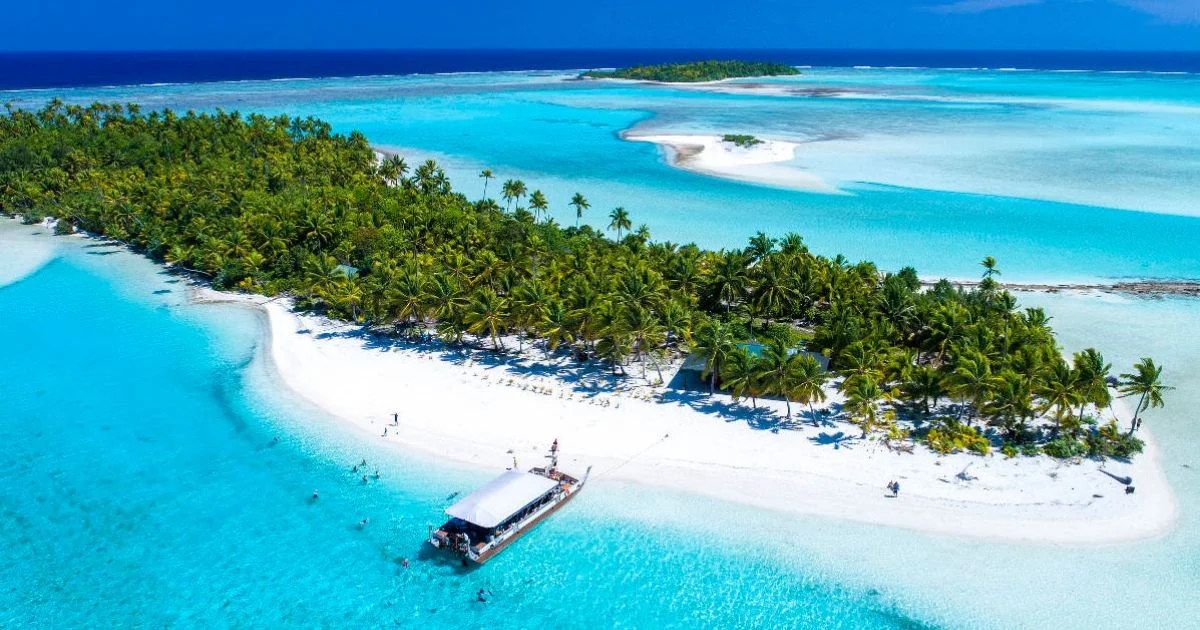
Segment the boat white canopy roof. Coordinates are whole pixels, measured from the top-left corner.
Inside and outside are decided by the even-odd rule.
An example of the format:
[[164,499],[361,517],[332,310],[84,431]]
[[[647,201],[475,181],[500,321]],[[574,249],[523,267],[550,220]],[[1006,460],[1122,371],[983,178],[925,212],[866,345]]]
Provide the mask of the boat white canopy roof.
[[556,481],[543,476],[516,469],[512,469],[496,478],[448,508],[445,513],[450,516],[463,520],[484,528],[495,527],[519,511],[543,496],[557,485]]

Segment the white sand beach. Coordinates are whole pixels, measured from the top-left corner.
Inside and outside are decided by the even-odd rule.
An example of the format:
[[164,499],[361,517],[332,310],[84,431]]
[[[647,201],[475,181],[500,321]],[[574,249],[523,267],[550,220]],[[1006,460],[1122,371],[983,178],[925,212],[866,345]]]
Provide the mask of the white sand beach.
[[718,135],[648,135],[624,134],[624,140],[654,143],[663,148],[671,165],[688,171],[730,179],[804,191],[832,194],[847,194],[814,174],[788,163],[794,159],[798,143],[763,139],[761,143],[748,147],[742,147],[730,142],[725,142]]
[[[358,327],[291,312],[283,300],[263,304],[270,330],[270,358],[282,384],[368,438],[500,472],[515,459],[522,468],[538,464],[552,439],[560,440],[564,469],[580,474],[593,466],[591,482],[631,481],[784,512],[818,515],[952,535],[1066,544],[1099,544],[1153,537],[1169,530],[1176,519],[1176,506],[1148,432],[1146,452],[1131,463],[1064,463],[1045,457],[1008,459],[998,453],[987,457],[965,454],[938,456],[919,445],[912,454],[892,452],[878,442],[857,440],[858,430],[849,424],[812,427],[796,404],[797,423],[773,431],[773,417],[782,415],[783,401],[734,404],[727,396],[650,387],[613,387],[600,366],[582,366],[565,360],[535,360],[540,350],[519,359],[476,350],[469,357],[435,342],[423,346],[370,335]],[[1137,493],[1125,494],[1122,486],[1099,470],[1132,477]],[[888,497],[884,485],[892,479],[902,484],[899,498]],[[201,301],[231,299],[231,295],[202,292]]]
[[51,238],[30,238],[29,233],[33,231],[43,231],[48,234],[52,229],[44,225],[33,227],[19,225],[14,221],[2,221],[0,225],[0,287],[13,283],[32,274],[55,258],[57,254],[57,246]]
[[[191,303],[236,303],[262,310],[267,327],[266,360],[279,385],[314,404],[362,438],[495,472],[512,465],[514,456],[522,468],[539,464],[550,441],[559,439],[566,471],[582,474],[591,465],[591,483],[599,486],[613,480],[639,483],[789,513],[817,515],[950,535],[1061,544],[1101,544],[1155,537],[1169,531],[1177,519],[1176,502],[1160,465],[1153,437],[1145,430],[1146,452],[1130,462],[1065,462],[1045,457],[1008,459],[998,453],[984,457],[968,454],[939,456],[918,444],[911,454],[891,451],[878,441],[861,441],[857,427],[841,422],[812,427],[803,406],[793,405],[794,421],[782,424],[783,401],[733,402],[730,397],[649,385],[632,366],[633,378],[612,380],[602,365],[545,357],[540,349],[502,356],[478,349],[467,354],[434,342],[423,345],[371,335],[358,326],[292,312],[286,300],[192,288]],[[62,245],[49,237],[48,226],[28,227],[6,222],[0,236],[4,272],[25,275],[57,256]],[[1101,470],[1133,478],[1134,495]],[[883,486],[892,479],[901,483],[900,497],[891,498]],[[1119,400],[1114,410],[1123,421],[1130,416]]]

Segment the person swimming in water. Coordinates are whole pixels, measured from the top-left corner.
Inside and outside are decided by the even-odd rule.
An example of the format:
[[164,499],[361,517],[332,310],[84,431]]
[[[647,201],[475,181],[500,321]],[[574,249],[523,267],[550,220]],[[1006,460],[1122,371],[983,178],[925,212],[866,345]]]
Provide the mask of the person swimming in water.
[[477,593],[477,601],[484,603],[488,603],[487,597],[492,595],[491,591],[481,588]]
[[319,493],[317,489],[314,489],[312,495],[312,499],[315,500],[319,498]]

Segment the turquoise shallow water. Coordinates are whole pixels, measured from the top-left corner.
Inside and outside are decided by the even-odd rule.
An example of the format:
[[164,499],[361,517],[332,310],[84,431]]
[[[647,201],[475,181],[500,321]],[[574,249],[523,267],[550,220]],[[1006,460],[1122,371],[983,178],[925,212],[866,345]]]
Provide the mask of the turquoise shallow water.
[[[0,627],[379,625],[446,627],[1030,627],[1127,627],[1130,619],[1144,620],[1148,627],[1180,627],[1200,612],[1192,595],[1200,585],[1200,528],[1195,517],[1200,486],[1191,464],[1196,432],[1183,405],[1199,404],[1200,379],[1185,367],[1168,374],[1181,390],[1170,413],[1152,418],[1182,510],[1180,527],[1163,539],[1091,549],[1030,546],[941,537],[842,522],[785,516],[622,484],[596,483],[582,498],[483,569],[466,573],[421,553],[421,539],[451,492],[469,489],[488,475],[378,449],[276,387],[258,353],[262,330],[254,313],[231,306],[185,306],[179,287],[152,267],[107,248],[68,249],[35,274],[0,290],[5,361],[0,362],[0,438],[7,448],[0,470],[0,542],[8,552],[0,578]],[[1095,337],[1109,358],[1124,364],[1145,350],[1181,368],[1200,361],[1198,348],[1168,336],[1200,319],[1200,302],[1132,302],[1052,296],[1025,296],[1050,308],[1070,350]],[[364,456],[380,468],[382,480],[364,486],[347,467]],[[479,587],[497,594],[488,606],[471,603]],[[318,503],[307,501],[313,486],[322,490]],[[363,517],[373,521],[361,532],[354,525]]]
[[[466,572],[422,552],[427,522],[437,519],[449,493],[477,484],[486,474],[383,453],[343,435],[315,412],[269,387],[256,350],[261,331],[255,314],[233,307],[181,305],[178,285],[138,277],[149,265],[119,274],[104,263],[79,259],[113,250],[99,247],[56,260],[25,280],[0,289],[0,311],[7,313],[0,337],[5,359],[0,364],[0,440],[6,445],[0,473],[0,543],[7,550],[0,578],[0,627],[239,626],[347,626],[422,625],[426,627],[652,627],[743,626],[904,628],[921,626],[868,586],[838,582],[813,565],[780,561],[757,548],[735,549],[674,526],[605,512],[613,490],[582,499],[481,570]],[[381,480],[364,485],[349,469],[350,463],[364,457],[380,468]],[[472,603],[479,587],[496,594],[489,605]],[[313,487],[321,489],[318,502],[308,500]],[[363,517],[372,520],[362,531],[355,525]]]

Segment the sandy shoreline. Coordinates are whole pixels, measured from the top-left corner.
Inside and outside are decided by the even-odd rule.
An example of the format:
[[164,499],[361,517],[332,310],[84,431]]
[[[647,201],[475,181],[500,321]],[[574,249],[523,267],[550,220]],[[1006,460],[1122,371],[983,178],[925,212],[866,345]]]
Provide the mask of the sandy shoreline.
[[[1147,451],[1130,463],[1063,463],[1046,457],[1009,459],[962,454],[940,457],[918,445],[912,454],[893,453],[877,442],[857,440],[858,430],[850,425],[772,427],[772,418],[782,416],[782,401],[759,401],[760,412],[731,402],[728,396],[678,392],[625,380],[613,384],[602,367],[543,357],[539,351],[502,358],[481,350],[467,355],[436,343],[423,346],[370,336],[359,327],[290,311],[288,300],[218,292],[195,284],[189,291],[189,303],[232,303],[261,310],[265,326],[265,360],[277,384],[319,407],[363,440],[381,440],[403,452],[418,450],[436,458],[468,464],[489,472],[504,470],[516,458],[522,467],[539,464],[550,440],[560,439],[565,470],[581,473],[590,465],[594,484],[627,481],[789,513],[823,516],[950,535],[1063,544],[1100,544],[1150,538],[1167,532],[1177,519],[1177,508],[1150,433],[1143,432]],[[20,254],[26,274],[56,255],[51,238],[13,233],[3,249]],[[1123,486],[1100,472],[1101,467],[1115,475],[1132,477],[1138,492],[1125,496]],[[893,478],[903,484],[900,498],[885,497],[884,485]],[[44,241],[51,247],[24,248]]]
[[[270,358],[280,384],[344,422],[365,438],[500,472],[516,459],[521,467],[538,464],[550,440],[557,438],[564,449],[563,468],[579,474],[592,465],[592,482],[631,481],[782,512],[824,516],[950,535],[1064,544],[1100,544],[1148,538],[1167,532],[1176,520],[1176,505],[1148,433],[1146,452],[1129,464],[1108,461],[1102,467],[1116,475],[1132,476],[1138,492],[1125,496],[1122,486],[1100,472],[1098,463],[1065,464],[1045,457],[1010,459],[962,454],[940,457],[919,446],[913,454],[893,453],[878,443],[844,439],[836,448],[831,438],[840,432],[852,439],[859,434],[853,426],[755,429],[746,409],[731,407],[727,396],[668,394],[669,400],[658,400],[645,388],[615,392],[601,383],[603,371],[566,372],[575,365],[496,360],[486,352],[474,352],[469,359],[452,349],[414,346],[364,335],[359,328],[289,311],[284,301],[262,304],[269,327]],[[894,478],[903,485],[900,498],[885,497],[884,484]],[[770,400],[759,407],[783,408]]]
[[729,179],[805,191],[832,194],[847,194],[821,178],[800,168],[785,165],[794,159],[797,144],[778,140],[766,140],[751,147],[740,147],[724,141],[718,135],[651,135],[623,134],[622,138],[629,141],[654,143],[664,149],[669,165],[693,172]]

